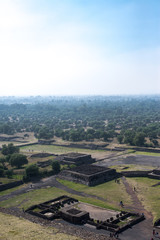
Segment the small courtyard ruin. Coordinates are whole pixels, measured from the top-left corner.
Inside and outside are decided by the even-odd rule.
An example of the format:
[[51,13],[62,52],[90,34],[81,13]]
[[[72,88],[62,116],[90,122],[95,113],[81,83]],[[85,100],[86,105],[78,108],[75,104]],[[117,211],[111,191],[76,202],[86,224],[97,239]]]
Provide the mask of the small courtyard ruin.
[[[110,232],[119,233],[124,231],[134,225],[145,219],[144,215],[138,213],[134,213],[123,211],[115,211],[107,209],[104,209],[83,203],[80,202],[76,199],[64,195],[46,202],[32,206],[25,211],[26,212],[33,215],[47,220],[62,219],[71,223],[76,224],[86,224],[86,223],[95,227],[98,229],[102,229],[106,230]],[[100,212],[100,214],[97,213]]]

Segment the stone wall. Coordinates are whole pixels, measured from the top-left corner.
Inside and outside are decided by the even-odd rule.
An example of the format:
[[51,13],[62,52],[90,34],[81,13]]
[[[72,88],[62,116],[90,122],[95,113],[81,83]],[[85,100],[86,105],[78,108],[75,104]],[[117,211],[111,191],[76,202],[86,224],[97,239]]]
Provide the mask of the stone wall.
[[81,173],[75,172],[71,170],[66,170],[62,171],[59,175],[60,178],[64,179],[78,183],[84,184],[88,186],[93,186],[104,183],[108,181],[112,180],[118,177],[118,175],[114,169],[109,169],[111,170],[108,170],[93,174],[94,175],[86,175]]
[[13,182],[5,184],[1,184],[0,187],[0,191],[2,191],[12,188],[19,186],[23,184],[23,181],[16,181],[14,182]]
[[153,171],[122,171],[121,174],[126,177],[148,177],[148,174],[152,172]]

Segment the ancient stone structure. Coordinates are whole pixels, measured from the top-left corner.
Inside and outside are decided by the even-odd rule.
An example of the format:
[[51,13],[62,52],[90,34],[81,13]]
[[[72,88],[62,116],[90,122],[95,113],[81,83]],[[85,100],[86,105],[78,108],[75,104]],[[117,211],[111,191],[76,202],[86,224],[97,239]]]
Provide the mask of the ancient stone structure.
[[154,179],[160,179],[160,168],[155,168],[157,169],[146,171],[148,170],[144,171],[122,171],[121,174],[122,176],[129,177],[146,177]]
[[148,177],[149,175],[152,171],[146,171],[148,170],[144,171],[146,170],[142,171],[121,171],[122,176],[129,177]]
[[160,168],[157,168],[155,169],[150,173],[148,175],[149,178],[158,179],[160,179]]
[[50,145],[56,140],[49,140],[43,139],[39,139],[38,142],[38,144],[46,145]]
[[23,184],[23,181],[15,181],[5,184],[0,184],[0,191],[2,191],[12,188],[19,186]]
[[88,212],[79,210],[74,207],[74,204],[78,202],[79,201],[75,199],[64,195],[55,199],[36,205],[32,206],[25,211],[31,214],[48,220],[52,220],[57,218],[61,218],[75,224],[81,224],[89,219],[89,214]]
[[60,164],[65,164],[72,165],[72,164],[76,165],[89,164],[95,162],[95,161],[91,156],[91,155],[79,153],[70,152],[72,153],[63,154],[57,157],[56,160],[60,161],[62,163]]
[[112,169],[94,165],[82,165],[77,167],[70,169],[72,170],[65,170],[60,173],[59,176],[61,178],[72,181],[90,186],[94,186],[105,182],[109,181],[118,177],[118,175],[115,169]]
[[46,153],[42,152],[43,153],[36,153],[31,155],[30,157],[33,158],[44,158],[52,156],[56,156],[55,155],[50,153]]
[[39,161],[37,162],[37,166],[43,168],[50,166],[52,164],[52,160],[49,160],[45,161]]
[[89,213],[85,211],[82,211],[73,207],[65,207],[67,208],[63,208],[61,211],[61,215],[63,219],[72,223],[77,224],[81,224],[88,221],[86,220],[89,220]]
[[71,198],[67,196],[61,196],[59,197],[51,200],[37,205],[32,206],[25,211],[26,212],[33,215],[49,220],[53,220],[59,218],[61,218],[74,224],[82,224],[87,223],[94,226],[98,229],[103,229],[111,232],[118,233],[122,232],[128,228],[131,228],[132,226],[145,219],[144,215],[141,215],[137,213],[133,213],[122,211],[114,217],[111,217],[103,221],[91,218],[90,217],[89,212],[84,211],[78,208],[77,206],[79,203],[77,199]]

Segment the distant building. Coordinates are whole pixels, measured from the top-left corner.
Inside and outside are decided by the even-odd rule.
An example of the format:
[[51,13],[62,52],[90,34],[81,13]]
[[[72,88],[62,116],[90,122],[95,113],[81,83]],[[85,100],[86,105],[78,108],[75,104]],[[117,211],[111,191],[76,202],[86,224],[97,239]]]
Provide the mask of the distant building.
[[70,165],[74,164],[75,165],[90,164],[95,162],[95,161],[91,156],[91,155],[79,153],[72,152],[70,153],[59,155],[56,159],[56,160],[60,161],[61,164],[65,164]]

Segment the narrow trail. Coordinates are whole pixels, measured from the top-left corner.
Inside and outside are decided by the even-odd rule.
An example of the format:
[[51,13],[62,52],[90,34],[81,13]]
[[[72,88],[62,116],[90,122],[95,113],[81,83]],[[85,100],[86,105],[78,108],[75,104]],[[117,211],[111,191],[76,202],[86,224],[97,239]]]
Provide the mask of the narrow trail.
[[27,184],[27,185],[21,188],[6,195],[0,196],[0,202],[6,200],[7,200],[16,196],[19,195],[35,190],[48,187],[55,187],[65,191],[68,193],[84,197],[87,197],[97,199],[102,201],[106,201],[106,200],[102,198],[95,195],[93,195],[78,191],[72,189],[62,184],[56,180],[56,176],[52,176],[47,178],[46,178],[38,182],[34,183],[32,183],[32,187],[31,188],[31,184]]
[[139,212],[144,213],[148,216],[149,214],[144,208],[142,204],[138,198],[136,192],[136,190],[135,192],[131,186],[130,186],[125,177],[123,177],[121,178],[123,185],[124,183],[125,189],[126,187],[126,191],[130,196],[131,198],[133,203],[132,206],[126,206],[129,208]]
[[[144,214],[146,219],[142,222],[139,224],[137,224],[135,228],[137,229],[138,235],[138,239],[136,240],[151,239],[148,237],[152,235],[153,225],[153,218],[152,214],[145,209],[141,202],[138,198],[136,192],[137,191],[134,191],[132,186],[130,186],[125,177],[122,177],[121,179],[126,189],[126,191],[130,196],[132,200],[132,206],[127,206],[125,207],[131,209],[136,212],[142,213]],[[128,238],[123,238],[126,239]]]

